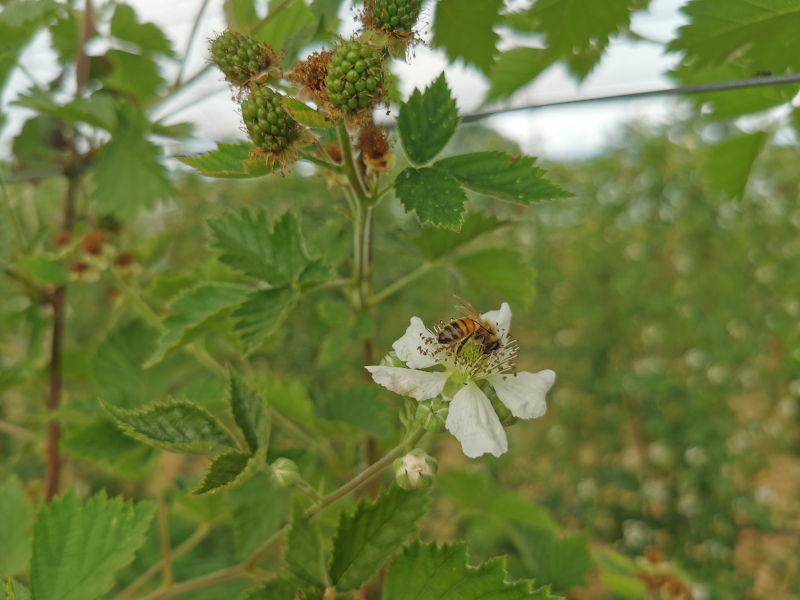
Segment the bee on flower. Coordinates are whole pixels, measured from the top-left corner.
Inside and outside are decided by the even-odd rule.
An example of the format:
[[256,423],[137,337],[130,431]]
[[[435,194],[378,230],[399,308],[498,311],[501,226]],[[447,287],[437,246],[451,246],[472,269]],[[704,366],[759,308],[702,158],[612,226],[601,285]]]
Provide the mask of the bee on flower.
[[450,405],[444,425],[461,443],[464,454],[472,459],[488,453],[498,457],[508,450],[507,438],[499,417],[481,386],[489,385],[514,417],[525,419],[541,417],[546,411],[545,395],[555,382],[556,374],[551,370],[511,373],[520,349],[510,337],[511,308],[504,301],[500,309],[481,314],[460,298],[462,318],[447,324],[441,322],[429,330],[420,318],[413,316],[404,335],[393,344],[396,355],[406,366],[366,366],[375,382],[394,392],[422,402],[439,397]]

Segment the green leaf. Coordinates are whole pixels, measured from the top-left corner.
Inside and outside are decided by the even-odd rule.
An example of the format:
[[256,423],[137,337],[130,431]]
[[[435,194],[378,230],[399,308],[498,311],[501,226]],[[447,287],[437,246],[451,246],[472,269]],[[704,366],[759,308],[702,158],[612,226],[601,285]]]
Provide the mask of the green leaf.
[[76,11],[67,9],[64,16],[60,16],[57,20],[50,25],[49,29],[51,36],[53,49],[57,52],[59,64],[66,65],[74,61],[77,56],[77,52],[80,42],[80,34],[81,28]]
[[272,173],[271,169],[267,168],[265,161],[250,160],[249,156],[254,147],[251,142],[242,142],[237,144],[218,143],[218,149],[198,156],[190,157],[177,157],[180,161],[195,169],[202,175],[210,177],[229,179],[247,179],[261,177]]
[[538,0],[525,12],[509,15],[505,22],[513,28],[528,33],[540,33],[545,35],[545,62],[551,62],[555,59],[564,59],[579,79],[585,78],[599,61],[609,42],[610,37],[627,29],[630,23],[631,7],[631,0],[605,0],[599,3],[594,0]]
[[50,0],[40,0],[36,2],[19,1],[4,3],[4,9],[0,15],[0,92],[4,87],[9,74],[16,65],[18,56],[31,38],[39,29],[47,24],[61,7],[57,2]]
[[588,532],[571,536],[557,537],[554,533],[541,530],[522,527],[515,530],[517,534],[511,538],[517,546],[526,568],[532,573],[538,583],[551,585],[557,593],[565,593],[575,586],[585,587],[584,577],[591,569],[591,560],[588,547]]
[[133,410],[123,409],[103,402],[103,406],[126,434],[140,441],[171,452],[187,454],[210,454],[221,451],[236,449],[236,444],[229,432],[205,409],[189,401],[180,399],[171,399],[164,403],[155,403],[141,409]]
[[394,182],[395,190],[407,213],[415,210],[420,223],[430,222],[437,227],[446,227],[457,231],[462,221],[462,215],[467,197],[458,182],[444,172],[431,168],[417,169],[410,167],[399,173]]
[[321,113],[302,102],[288,96],[284,96],[282,102],[284,107],[298,123],[311,127],[320,128],[326,128],[330,127],[334,124]]
[[498,486],[482,473],[451,470],[437,476],[437,488],[449,496],[462,508],[469,512],[477,511],[485,515],[491,515],[500,519],[530,526],[548,532],[556,532],[559,526],[546,510],[532,502]]
[[197,496],[209,493],[215,493],[241,484],[251,476],[255,471],[259,462],[263,461],[263,457],[254,456],[249,453],[233,450],[219,454],[213,458],[200,483],[190,494]]
[[592,551],[592,557],[595,563],[601,570],[608,571],[619,575],[630,576],[634,575],[641,570],[637,564],[631,559],[623,555],[606,548],[598,547]]
[[710,190],[721,193],[730,198],[741,197],[744,193],[754,163],[765,144],[768,136],[767,132],[760,131],[752,134],[740,135],[726,139],[710,148],[705,166],[705,172]]
[[419,234],[407,241],[420,251],[427,260],[432,261],[447,255],[460,247],[465,245],[483,235],[504,226],[505,222],[499,221],[496,217],[476,212],[472,212],[467,214],[458,233],[444,229],[429,227],[423,228]]
[[121,498],[108,500],[104,491],[94,495],[83,507],[74,488],[60,498],[55,498],[49,506],[44,506],[40,511],[35,525],[30,580],[32,596],[38,600],[83,600],[100,597],[113,587],[115,574],[133,560],[136,550],[143,544],[154,510],[152,503],[142,502],[135,504],[131,501],[123,503]]
[[12,149],[18,163],[21,167],[33,169],[40,168],[44,169],[57,168],[61,158],[61,151],[56,147],[63,140],[62,131],[63,124],[57,119],[49,115],[39,115],[26,121],[20,132],[14,139]]
[[599,570],[599,579],[608,589],[618,597],[636,600],[646,597],[647,591],[647,586],[644,581],[633,577],[621,575],[603,570]]
[[180,122],[170,125],[164,125],[160,123],[153,123],[151,128],[152,134],[175,139],[182,139],[192,137],[194,134],[194,124],[189,122]]
[[62,446],[77,458],[93,462],[101,466],[116,477],[135,480],[143,479],[149,472],[149,458],[153,452],[152,448],[143,445],[123,433],[113,420],[104,416],[85,427],[71,434],[62,442]]
[[156,95],[158,88],[165,82],[159,73],[158,66],[154,59],[147,56],[129,53],[121,50],[112,49],[107,51],[105,56],[113,67],[109,74],[102,76],[105,89],[113,89],[128,95],[137,100],[139,105],[146,106]]
[[535,288],[534,283],[536,272],[530,265],[524,263],[521,253],[515,250],[499,248],[478,251],[459,259],[454,263],[455,267],[480,288],[487,286],[491,287],[500,292],[503,297],[513,303],[517,303],[527,308],[535,295]]
[[292,508],[291,527],[286,537],[286,546],[284,555],[289,571],[298,578],[312,585],[319,587],[328,587],[330,583],[326,569],[321,536],[318,525],[305,517],[303,508],[299,501],[294,501]]
[[12,578],[9,578],[6,587],[6,600],[30,600],[31,596],[29,590],[23,585]]
[[499,37],[493,28],[501,21],[500,11],[503,7],[503,0],[440,0],[435,7],[433,46],[444,49],[451,63],[460,58],[468,65],[472,64],[488,75],[493,67],[497,41]]
[[798,30],[800,26],[800,1],[796,0],[710,0],[692,0],[681,9],[690,19],[690,23],[680,28],[678,37],[668,44],[668,50],[684,52],[684,61],[697,69],[718,65],[733,57],[752,72],[765,70],[780,74],[788,70],[797,71],[800,66],[800,58],[797,53],[789,50],[796,47]]
[[397,121],[397,127],[405,152],[412,163],[419,165],[427,163],[440,153],[455,132],[459,120],[456,104],[447,85],[444,72],[421,94],[416,88],[407,103],[401,103],[400,111]]
[[369,434],[382,438],[389,435],[393,429],[388,405],[381,398],[381,390],[377,386],[361,385],[357,384],[347,389],[335,389],[328,398],[325,407],[325,416],[328,420],[344,422],[354,426]]
[[416,539],[395,557],[387,572],[384,587],[384,600],[403,600],[407,598],[418,600],[512,600],[536,597],[532,591],[532,581],[524,580],[511,583],[506,582],[505,558],[494,558],[475,567],[468,566],[467,543],[438,546],[436,542],[425,545]]
[[119,122],[116,133],[99,158],[93,177],[97,186],[91,197],[97,204],[99,210],[125,216],[134,216],[141,207],[152,207],[160,200],[164,200],[172,196],[174,190],[165,168],[159,161],[160,150],[147,139],[149,124],[144,115],[129,106],[123,106],[118,115]]
[[537,48],[517,47],[500,54],[490,76],[492,84],[484,102],[488,103],[509,96],[532,81],[555,62],[556,57],[554,53],[549,53],[545,50]]
[[258,16],[255,6],[255,0],[225,0],[224,5],[225,13],[227,17],[229,25],[232,25],[240,29],[249,28],[257,22]]
[[268,475],[262,471],[257,473],[241,485],[229,491],[228,502],[232,511],[232,524],[234,537],[236,558],[239,560],[249,555],[279,529],[289,515],[289,493],[285,490],[277,490],[270,484]]
[[30,255],[22,258],[22,263],[26,270],[34,279],[47,284],[61,285],[69,282],[69,274],[66,263],[61,259],[54,259],[41,255]]
[[233,214],[217,219],[209,219],[207,223],[214,233],[214,241],[212,247],[222,252],[219,261],[251,277],[268,282],[275,287],[293,284],[299,281],[305,270],[318,267],[308,258],[297,215],[288,211],[271,226],[265,211],[261,210],[254,214],[249,209],[244,209],[240,216]]
[[0,540],[2,540],[2,551],[0,551],[0,577],[6,577],[21,572],[27,568],[31,554],[32,530],[32,516],[24,489],[20,480],[16,475],[10,474],[0,485]]
[[230,375],[230,407],[235,421],[242,432],[250,451],[254,453],[261,448],[265,449],[268,442],[269,430],[268,407],[264,398],[257,392],[247,386],[240,376],[231,370]]
[[299,299],[299,294],[291,288],[281,288],[277,289],[259,290],[251,293],[243,303],[236,309],[232,315],[236,322],[233,330],[239,334],[245,354],[248,354],[257,348],[265,338],[273,333],[284,321]]
[[263,381],[262,388],[271,407],[285,415],[303,423],[310,423],[314,420],[315,414],[314,405],[303,382],[295,379],[284,378],[271,375]]
[[298,34],[305,27],[316,26],[317,19],[303,0],[289,0],[278,5],[276,10],[271,10],[261,25],[254,30],[251,35],[257,39],[271,44],[274,49],[281,48],[286,40]]
[[136,320],[116,327],[108,333],[95,352],[91,363],[93,380],[101,387],[103,398],[112,404],[126,408],[135,408],[158,398],[165,392],[175,376],[176,361],[166,361],[147,370],[143,370],[143,364],[155,352],[159,332]]
[[117,4],[110,23],[110,29],[111,35],[119,39],[136,44],[145,52],[150,51],[172,57],[175,55],[170,42],[161,29],[152,23],[139,24],[134,10],[129,4]]
[[341,592],[359,588],[376,574],[380,568],[401,544],[406,537],[417,531],[416,521],[425,514],[429,500],[427,493],[417,491],[406,491],[395,485],[382,493],[372,505],[363,498],[353,514],[342,513],[333,545],[333,555],[329,570],[331,583]]
[[89,98],[77,98],[68,104],[62,105],[57,104],[48,92],[38,88],[33,88],[26,94],[22,94],[12,104],[29,108],[38,112],[54,116],[71,123],[82,122],[111,131],[115,130],[117,119],[116,108],[109,94],[102,92],[97,92]]
[[296,593],[298,590],[298,584],[293,580],[286,578],[276,578],[255,588],[251,588],[246,591],[240,600],[296,600]]
[[468,189],[501,199],[525,205],[548,199],[568,197],[572,195],[544,178],[545,171],[534,166],[535,158],[523,155],[515,156],[496,152],[481,152],[450,157],[436,162],[434,168],[444,170]]
[[161,361],[168,352],[185,344],[204,327],[225,316],[247,296],[248,290],[242,287],[226,284],[204,284],[183,293],[169,306],[173,314],[165,318],[163,322],[165,330],[160,338],[155,352],[145,366],[147,368]]

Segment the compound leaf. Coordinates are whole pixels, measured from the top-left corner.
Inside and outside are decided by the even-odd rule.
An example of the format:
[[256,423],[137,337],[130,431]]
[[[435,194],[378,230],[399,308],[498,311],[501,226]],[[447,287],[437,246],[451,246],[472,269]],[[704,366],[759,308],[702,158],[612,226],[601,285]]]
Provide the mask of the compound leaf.
[[237,448],[236,444],[229,432],[222,426],[218,420],[205,409],[189,401],[181,399],[171,399],[164,403],[155,403],[138,410],[129,410],[103,403],[104,408],[112,416],[123,431],[133,438],[162,449],[177,453],[203,455]]
[[62,497],[54,499],[51,504],[40,509],[35,526],[30,581],[32,596],[38,600],[83,600],[100,597],[113,587],[115,574],[133,560],[136,550],[143,544],[154,510],[153,505],[146,502],[123,502],[121,498],[108,500],[104,491],[94,495],[83,507],[74,488]]
[[424,515],[429,501],[428,495],[419,491],[406,491],[395,485],[382,493],[372,505],[363,499],[352,515],[342,512],[333,545],[333,555],[329,571],[332,584],[341,592],[359,588],[376,574],[382,565],[394,552],[406,537],[417,531],[416,521]]
[[444,172],[437,169],[429,168],[418,169],[410,167],[400,173],[395,180],[394,185],[396,192],[407,212],[415,211],[421,223],[429,222],[438,227],[446,227],[457,231],[461,223],[464,210],[464,205],[467,199],[466,195],[457,181]]
[[439,154],[455,132],[459,120],[456,104],[447,85],[444,72],[422,93],[415,89],[407,103],[402,103],[397,122],[397,126],[404,149],[410,161],[417,165],[425,164]]

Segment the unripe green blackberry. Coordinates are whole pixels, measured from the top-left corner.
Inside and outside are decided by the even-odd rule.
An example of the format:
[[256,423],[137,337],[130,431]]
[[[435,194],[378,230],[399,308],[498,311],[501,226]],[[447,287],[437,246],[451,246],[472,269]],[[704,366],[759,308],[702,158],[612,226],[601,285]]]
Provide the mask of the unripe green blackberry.
[[287,148],[298,137],[299,125],[281,105],[281,96],[266,86],[260,86],[252,91],[242,103],[242,112],[244,123],[252,140],[256,146],[272,154],[276,154]]
[[379,102],[384,95],[382,61],[381,51],[365,43],[354,41],[336,47],[329,65],[325,83],[329,101],[333,106],[345,111],[353,112],[370,108]]
[[422,0],[375,0],[372,15],[373,19],[377,26],[387,31],[398,31],[409,32],[416,22],[421,8]]
[[277,58],[269,45],[259,41],[249,35],[232,31],[227,31],[212,41],[210,48],[212,62],[224,73],[229,81],[236,83],[243,84],[254,78],[262,71],[277,63]]

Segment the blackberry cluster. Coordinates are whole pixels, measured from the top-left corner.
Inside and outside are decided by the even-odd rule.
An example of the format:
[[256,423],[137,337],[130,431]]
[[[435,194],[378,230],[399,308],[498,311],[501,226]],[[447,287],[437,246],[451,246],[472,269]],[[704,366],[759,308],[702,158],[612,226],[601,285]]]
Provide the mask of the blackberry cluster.
[[384,95],[383,82],[382,58],[380,50],[373,48],[368,44],[354,41],[334,48],[325,83],[329,101],[335,107],[351,112],[370,108],[379,102]]
[[422,0],[375,0],[372,12],[372,17],[377,26],[387,31],[393,31],[410,32],[417,20],[421,8]]
[[252,140],[258,148],[273,154],[279,153],[287,148],[298,137],[299,125],[281,105],[281,96],[266,86],[260,86],[252,91],[242,103],[242,112],[245,125]]
[[229,81],[244,84],[275,63],[276,57],[269,45],[259,41],[248,35],[231,31],[227,31],[212,41],[210,48],[212,62],[224,73]]

